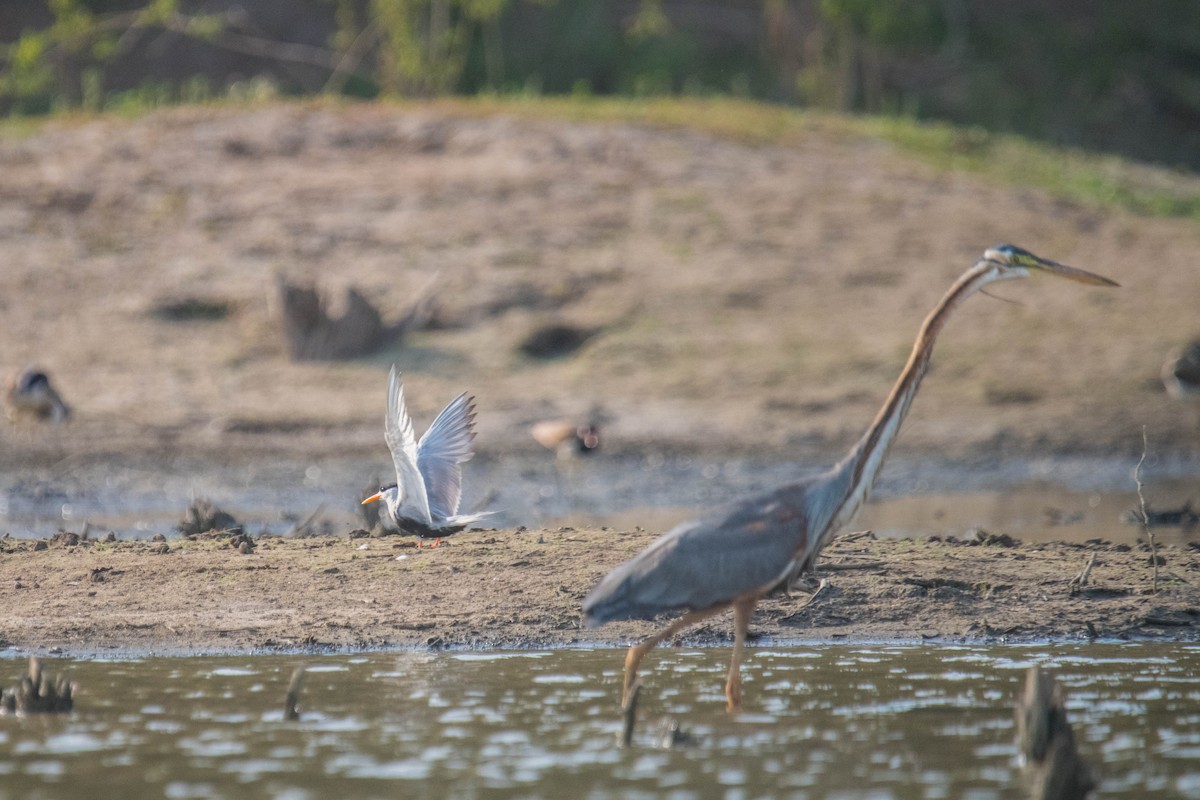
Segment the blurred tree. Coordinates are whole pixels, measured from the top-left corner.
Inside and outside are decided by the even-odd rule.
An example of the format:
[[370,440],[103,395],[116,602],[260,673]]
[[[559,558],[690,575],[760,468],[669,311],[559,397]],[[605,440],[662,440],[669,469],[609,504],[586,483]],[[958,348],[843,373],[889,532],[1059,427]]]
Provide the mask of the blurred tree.
[[[937,50],[945,37],[946,28],[939,0],[820,0],[820,15],[829,34],[827,40],[828,53],[813,66],[816,72],[811,81],[833,80],[837,107],[843,110],[863,110],[876,113],[902,110],[889,103],[889,88],[884,73],[907,55]],[[816,88],[819,94],[828,97],[828,91]]]
[[122,92],[143,104],[195,100],[226,92],[245,93],[249,77],[293,95],[328,92],[370,97],[382,94],[428,96],[455,92],[502,91],[647,95],[729,93],[842,110],[936,118],[1200,168],[1200,0],[1005,0],[630,0],[66,0],[0,4],[0,112],[36,113],[71,107],[101,108],[121,101]]
[[509,0],[371,0],[369,13],[372,23],[381,31],[377,70],[381,89],[387,94],[427,96],[449,93],[457,87],[465,66],[472,33],[486,24],[497,22]]

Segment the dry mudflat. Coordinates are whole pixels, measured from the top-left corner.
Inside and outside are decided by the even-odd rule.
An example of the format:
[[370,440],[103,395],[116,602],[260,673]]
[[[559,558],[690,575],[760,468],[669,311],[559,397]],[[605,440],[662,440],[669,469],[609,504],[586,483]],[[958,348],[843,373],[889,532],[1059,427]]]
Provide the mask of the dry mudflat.
[[[654,629],[650,622],[614,623],[598,629],[581,628],[580,601],[603,574],[652,540],[651,532],[604,529],[469,531],[444,541],[441,547],[417,549],[412,539],[319,537],[304,539],[265,538],[245,548],[226,534],[157,542],[79,542],[63,536],[49,543],[5,541],[0,559],[0,583],[5,601],[4,643],[24,649],[59,648],[69,654],[137,652],[177,653],[365,648],[516,647],[625,643]],[[842,639],[972,641],[1111,638],[1196,639],[1200,626],[1200,550],[1189,548],[1162,548],[1158,593],[1153,593],[1149,553],[1123,545],[1022,544],[1002,536],[983,535],[964,541],[895,540],[859,533],[842,536],[827,548],[814,575],[813,594],[801,591],[764,600],[753,621],[753,635],[782,643]],[[687,642],[728,643],[732,620],[726,615],[684,633]]]
[[[423,421],[464,388],[479,397],[480,451],[536,450],[527,426],[545,418],[602,418],[609,452],[661,447],[716,453],[768,453],[804,462],[826,463],[858,437],[896,379],[921,320],[949,285],[988,246],[1006,241],[1119,280],[1119,291],[1046,280],[1018,281],[971,300],[949,324],[901,440],[905,455],[1001,458],[1066,453],[1137,457],[1145,425],[1153,454],[1197,452],[1197,414],[1166,396],[1157,376],[1168,353],[1198,334],[1200,226],[1190,219],[1164,219],[1078,205],[1037,190],[930,167],[884,141],[835,127],[801,126],[775,143],[751,143],[679,127],[553,119],[490,105],[276,105],[253,108],[180,108],[131,119],[109,116],[48,122],[34,131],[0,130],[0,367],[9,372],[31,361],[48,370],[76,412],[68,435],[1,432],[0,461],[9,465],[184,453],[221,461],[359,454],[377,460],[386,370],[395,361],[406,372],[409,409]],[[344,290],[355,286],[391,320],[434,278],[438,286],[434,326],[371,358],[335,363],[291,362],[285,354],[275,286],[276,276],[317,283],[337,309]],[[553,360],[530,358],[520,346],[550,326],[579,332],[579,348]],[[1152,169],[1149,177],[1200,193],[1200,179]]]
[[[1194,458],[1200,443],[1195,411],[1168,398],[1157,378],[1166,354],[1198,333],[1200,228],[1192,220],[1152,218],[1076,204],[1020,184],[1000,184],[922,164],[887,142],[817,124],[767,144],[663,125],[573,121],[467,105],[268,105],[255,108],[178,108],[134,118],[73,118],[0,133],[0,368],[36,363],[48,370],[75,412],[67,428],[0,430],[0,461],[5,479],[51,490],[77,467],[133,462],[168,472],[182,464],[319,463],[328,456],[363,458],[363,479],[343,488],[348,499],[387,463],[381,440],[385,374],[394,361],[406,372],[409,408],[424,421],[462,388],[479,397],[479,451],[489,455],[538,450],[526,431],[536,420],[600,418],[610,454],[657,450],[828,463],[856,439],[888,392],[925,313],[985,246],[1007,241],[1120,280],[1119,291],[1048,281],[1014,282],[969,302],[949,325],[895,452],[960,462],[1063,455],[1137,459],[1145,427],[1152,456]],[[616,643],[651,630],[641,622],[581,630],[579,602],[596,580],[660,531],[586,529],[469,532],[432,551],[390,538],[262,539],[245,554],[222,537],[148,542],[2,541],[0,640],[21,647],[83,651]],[[808,604],[803,594],[764,602],[753,629],[771,639],[1148,636],[1193,638],[1200,629],[1197,552],[1165,549],[1158,594],[1152,594],[1148,554],[1121,546],[900,541],[857,537],[835,542],[820,563],[827,586]],[[374,357],[335,363],[293,363],[285,355],[274,282],[278,275],[316,283],[334,299],[355,286],[392,319],[433,279],[438,285],[435,324]],[[522,353],[529,336],[554,325],[578,331],[578,348],[547,361]],[[726,618],[687,634],[699,641],[726,641]],[[1070,584],[1095,554],[1088,584]]]

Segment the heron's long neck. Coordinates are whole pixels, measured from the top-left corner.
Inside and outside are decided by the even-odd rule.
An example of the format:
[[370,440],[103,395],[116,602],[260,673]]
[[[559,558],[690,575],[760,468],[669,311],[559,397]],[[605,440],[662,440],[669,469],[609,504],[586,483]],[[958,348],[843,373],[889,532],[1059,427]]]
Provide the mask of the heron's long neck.
[[834,509],[825,536],[832,535],[843,525],[848,523],[865,501],[879,471],[917,392],[929,364],[936,339],[955,308],[976,291],[995,277],[987,265],[981,263],[964,273],[929,314],[921,326],[908,361],[883,406],[866,432],[846,457],[834,468],[835,484],[840,487],[840,501]]

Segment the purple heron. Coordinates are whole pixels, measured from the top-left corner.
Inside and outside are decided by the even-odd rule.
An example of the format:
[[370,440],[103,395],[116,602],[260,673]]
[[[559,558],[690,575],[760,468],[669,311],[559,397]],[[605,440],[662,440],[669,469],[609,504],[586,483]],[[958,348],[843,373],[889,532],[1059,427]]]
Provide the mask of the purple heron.
[[734,645],[725,690],[730,711],[741,706],[740,662],[751,614],[762,597],[791,584],[811,567],[823,547],[861,508],[909,409],[929,365],[935,341],[954,310],[971,295],[992,282],[1045,273],[1092,285],[1117,286],[1108,278],[1044,259],[1011,244],[990,248],[951,287],[924,320],[907,363],[874,421],[847,455],[827,471],[712,510],[667,532],[635,557],[608,573],[582,602],[586,624],[593,626],[624,619],[653,619],[661,615],[682,612],[681,617],[629,649],[625,662],[624,696],[628,698],[642,658],[659,643],[683,629],[731,607],[734,613]]
[[389,373],[388,406],[385,418],[385,439],[393,458],[397,479],[362,501],[363,505],[382,500],[386,511],[383,517],[385,528],[417,536],[421,539],[435,538],[434,547],[442,538],[488,516],[492,512],[458,515],[463,478],[461,465],[474,456],[471,444],[475,436],[474,424],[475,416],[474,399],[464,392],[452,400],[439,414],[418,442],[415,438],[412,421],[407,411],[400,376],[393,365]]

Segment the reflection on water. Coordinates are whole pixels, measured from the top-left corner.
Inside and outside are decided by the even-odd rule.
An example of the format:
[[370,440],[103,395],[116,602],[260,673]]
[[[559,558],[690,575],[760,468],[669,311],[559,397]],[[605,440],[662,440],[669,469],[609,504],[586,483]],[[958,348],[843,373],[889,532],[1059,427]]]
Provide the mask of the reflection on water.
[[[0,472],[0,534],[50,536],[62,527],[78,532],[85,521],[129,539],[172,532],[193,498],[207,498],[231,513],[253,534],[284,534],[319,506],[332,531],[343,533],[361,524],[357,505],[365,486],[377,486],[392,466],[382,463],[373,468],[356,459],[218,465],[179,460],[173,464],[135,467],[114,462],[26,472]],[[1033,541],[1053,539],[1133,541],[1139,528],[1120,522],[1120,514],[1138,505],[1131,474],[1133,461],[1061,458],[953,465],[895,459],[886,469],[856,527],[871,527],[886,535],[966,534],[975,526]],[[494,458],[478,457],[471,462],[462,506],[469,511],[480,504],[499,512],[489,522],[497,527],[587,525],[664,530],[701,510],[815,472],[812,466],[746,458],[717,460],[651,453],[643,455],[599,455],[567,464],[520,454]],[[1180,506],[1194,495],[1200,501],[1200,463],[1181,461],[1146,466],[1147,500],[1155,510]],[[1180,543],[1198,533],[1162,528],[1161,542]]]
[[[185,658],[49,663],[52,672],[66,668],[81,686],[75,713],[67,718],[0,719],[0,798],[36,798],[113,797],[582,797],[1006,798],[1022,796],[1012,742],[1012,704],[1027,666],[1037,661],[1051,667],[1068,692],[1068,710],[1084,755],[1098,769],[1102,798],[1200,797],[1200,646],[1095,644],[1063,646],[938,647],[829,645],[800,648],[753,647],[745,669],[748,714],[726,716],[721,684],[727,655],[715,650],[657,650],[643,670],[642,724],[630,750],[614,746],[621,723],[615,709],[622,653],[613,650]],[[283,720],[282,706],[292,668],[309,663],[298,723]],[[689,746],[668,750],[656,748],[655,721],[666,715],[678,720],[689,737]],[[0,669],[14,678],[25,665],[0,659]]]

